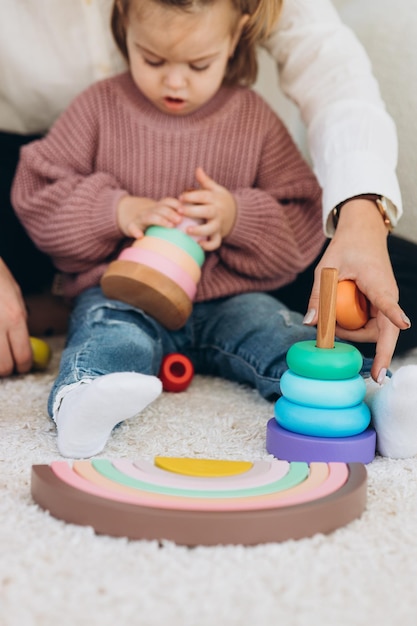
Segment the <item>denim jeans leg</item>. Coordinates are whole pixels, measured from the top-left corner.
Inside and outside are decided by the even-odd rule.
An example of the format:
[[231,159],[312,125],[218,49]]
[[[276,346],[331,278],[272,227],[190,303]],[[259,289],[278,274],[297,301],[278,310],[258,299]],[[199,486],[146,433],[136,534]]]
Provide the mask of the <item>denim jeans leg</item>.
[[[280,378],[287,369],[286,354],[289,348],[296,342],[316,339],[316,328],[304,325],[302,315],[289,309],[275,298],[265,293],[248,293],[231,297],[194,305],[193,319],[196,342],[198,349],[194,359],[196,370],[202,373],[215,375],[256,388],[264,398],[275,400],[280,394]],[[368,376],[372,361],[365,358],[361,375]]]
[[296,341],[315,339],[316,329],[303,325],[301,314],[291,311],[273,297],[263,293],[247,293],[231,297],[195,305],[193,317],[198,348],[198,353],[195,359],[196,370],[202,373],[220,376],[239,383],[247,384],[257,389],[262,396],[269,399],[275,399],[280,393],[279,381],[287,367],[285,358],[288,349]]
[[163,346],[167,332],[154,320],[141,311],[121,302],[105,298],[100,288],[90,288],[78,297],[71,318],[67,341],[61,360],[59,373],[51,391],[48,403],[48,412],[52,417],[55,398],[61,388],[84,380],[115,372],[135,372],[153,375],[158,373],[164,350]]

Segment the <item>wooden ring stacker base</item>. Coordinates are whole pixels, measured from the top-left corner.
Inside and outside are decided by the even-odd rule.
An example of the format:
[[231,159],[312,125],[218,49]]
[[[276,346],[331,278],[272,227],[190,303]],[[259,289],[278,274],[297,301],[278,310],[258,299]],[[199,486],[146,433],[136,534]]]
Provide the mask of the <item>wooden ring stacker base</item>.
[[[34,501],[53,516],[69,523],[91,526],[96,533],[141,540],[170,540],[187,546],[204,545],[235,544],[250,545],[309,537],[317,533],[329,533],[361,516],[366,506],[367,488],[367,472],[363,464],[326,463],[288,463],[276,460],[253,462],[255,473],[246,470],[235,476],[228,474],[213,477],[190,473],[186,475],[168,465],[156,474],[140,461],[95,459],[91,461],[74,462],[72,467],[64,461],[32,466],[31,491]],[[270,469],[280,473],[282,478],[274,479]],[[227,482],[226,488],[222,487],[222,480]],[[217,463],[206,459],[206,463]]]
[[296,433],[286,430],[279,425],[274,417],[267,422],[266,447],[269,453],[279,459],[290,461],[324,462],[328,463],[332,462],[359,463],[368,464],[374,460],[376,444],[376,432],[371,426],[361,433],[350,437],[317,437]]
[[144,311],[168,329],[176,330],[184,326],[192,311],[192,302],[185,292],[172,280],[160,272],[146,266],[130,261],[115,260],[110,264],[101,280],[101,285],[103,292],[107,297],[123,301]]

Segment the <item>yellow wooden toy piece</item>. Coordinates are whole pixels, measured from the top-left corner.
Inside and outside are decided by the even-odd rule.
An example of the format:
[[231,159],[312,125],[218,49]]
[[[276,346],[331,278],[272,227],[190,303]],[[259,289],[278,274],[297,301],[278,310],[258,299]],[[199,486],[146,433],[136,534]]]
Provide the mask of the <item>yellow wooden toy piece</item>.
[[44,341],[38,338],[30,337],[30,341],[32,349],[33,357],[33,370],[45,370],[49,364],[50,360],[51,360],[52,352],[48,344]]
[[248,471],[253,467],[253,463],[245,461],[213,460],[209,459],[178,458],[172,457],[163,457],[159,456],[154,459],[155,465],[161,469],[175,473],[189,476],[213,478],[214,477],[224,477],[242,474]]

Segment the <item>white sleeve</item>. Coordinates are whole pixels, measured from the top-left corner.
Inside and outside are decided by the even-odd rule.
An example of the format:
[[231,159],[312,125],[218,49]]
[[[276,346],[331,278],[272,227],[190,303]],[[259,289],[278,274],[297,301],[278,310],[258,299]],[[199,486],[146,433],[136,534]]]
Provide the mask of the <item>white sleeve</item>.
[[109,26],[112,0],[89,2],[82,0],[41,0],[20,2],[15,0],[1,0],[0,39],[0,130],[21,134],[44,133],[77,95],[93,83],[125,70],[126,64],[114,42]]
[[402,213],[402,202],[396,171],[398,152],[396,128],[383,103],[376,80],[373,75],[370,61],[363,47],[352,31],[343,24],[337,12],[329,0],[284,0],[283,11],[277,27],[265,46],[278,63],[281,88],[287,96],[297,104],[307,129],[308,143],[314,169],[323,190],[323,224],[326,235],[331,236],[333,231],[330,215],[333,208],[348,198],[365,193],[375,193],[385,196],[394,204],[397,221]]

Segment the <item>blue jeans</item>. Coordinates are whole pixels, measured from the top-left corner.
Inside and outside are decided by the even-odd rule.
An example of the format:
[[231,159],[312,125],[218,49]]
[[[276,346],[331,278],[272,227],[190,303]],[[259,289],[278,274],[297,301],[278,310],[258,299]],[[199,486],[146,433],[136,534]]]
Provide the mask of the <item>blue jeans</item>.
[[[264,293],[248,293],[194,304],[193,311],[185,326],[178,331],[169,331],[141,310],[119,301],[107,299],[99,287],[93,287],[81,294],[76,301],[68,332],[67,344],[63,352],[58,376],[51,391],[48,406],[51,417],[56,395],[62,387],[76,383],[85,378],[89,379],[115,372],[131,371],[158,376],[163,355],[177,351],[192,360],[196,373],[217,376],[256,388],[264,398],[275,400],[280,394],[280,378],[287,367],[285,358],[287,350],[294,342],[315,339],[316,329],[303,325],[301,314],[289,310],[275,298]],[[362,374],[369,375],[372,359],[365,359]]]

